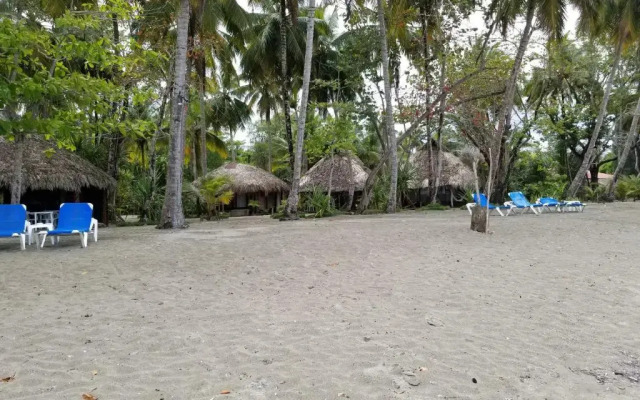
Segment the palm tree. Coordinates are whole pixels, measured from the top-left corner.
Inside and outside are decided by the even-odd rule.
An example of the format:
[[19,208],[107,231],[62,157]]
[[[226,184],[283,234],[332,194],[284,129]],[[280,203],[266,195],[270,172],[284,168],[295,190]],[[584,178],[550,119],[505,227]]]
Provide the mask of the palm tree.
[[297,210],[299,198],[299,187],[301,171],[302,156],[304,141],[305,126],[307,114],[307,105],[309,90],[312,60],[314,31],[315,15],[315,0],[309,0],[307,11],[307,24],[303,78],[302,95],[298,115],[297,140],[293,172],[292,187],[288,199],[285,217],[290,218],[297,219]]
[[396,135],[394,126],[393,111],[393,107],[391,93],[391,86],[389,68],[389,57],[387,33],[384,11],[382,0],[377,0],[377,8],[378,24],[382,66],[384,87],[385,103],[386,107],[385,114],[385,123],[388,140],[388,144],[390,151],[389,157],[390,165],[390,188],[387,209],[388,214],[396,212],[398,167]]
[[190,5],[189,0],[181,0],[177,20],[177,36],[172,99],[170,132],[171,138],[167,167],[167,173],[165,197],[161,218],[158,227],[163,229],[172,228],[185,228],[185,220],[182,205],[182,169],[184,157],[185,132],[186,124],[186,110],[188,106],[187,75],[187,59]]
[[249,106],[240,99],[232,95],[227,91],[216,93],[208,103],[207,110],[208,114],[207,119],[209,124],[216,130],[220,130],[224,128],[228,129],[230,142],[232,146],[231,151],[231,160],[235,163],[236,157],[236,147],[234,144],[234,135],[236,130],[244,128],[246,122],[250,121],[251,111]]
[[567,190],[567,196],[571,197],[575,196],[581,187],[589,167],[594,159],[595,151],[595,144],[599,136],[607,111],[608,103],[623,50],[631,44],[638,41],[640,33],[640,0],[610,0],[606,1],[599,1],[599,7],[590,9],[584,14],[590,17],[591,24],[587,26],[593,36],[601,36],[610,37],[615,40],[614,57],[611,69],[605,87],[604,94],[594,129],[582,163],[578,172]]
[[629,131],[622,151],[619,157],[617,166],[614,172],[608,194],[609,198],[612,198],[619,178],[626,164],[631,148],[635,144],[638,137],[638,123],[640,119],[640,86],[639,86],[637,95],[639,96],[633,115],[631,126]]

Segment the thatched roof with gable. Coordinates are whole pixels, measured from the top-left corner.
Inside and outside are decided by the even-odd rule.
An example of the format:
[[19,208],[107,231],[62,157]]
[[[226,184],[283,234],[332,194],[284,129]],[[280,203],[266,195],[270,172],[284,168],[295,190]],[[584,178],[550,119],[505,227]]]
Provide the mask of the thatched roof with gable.
[[340,155],[328,156],[316,163],[300,180],[300,188],[304,191],[309,191],[316,187],[328,192],[330,186],[333,192],[348,192],[352,178],[355,191],[359,191],[363,190],[370,171],[364,165],[360,159],[354,155],[348,154],[338,154]]
[[[80,156],[66,149],[58,148],[56,143],[33,137],[27,137],[21,144],[23,151],[23,182],[22,186],[23,192],[30,190],[62,190],[72,192],[79,192],[84,188],[96,188],[102,190],[113,190],[116,186],[116,181],[105,172]],[[15,175],[15,162],[19,147],[16,143],[0,137],[0,187],[8,189]]]
[[287,192],[290,190],[289,185],[274,175],[260,168],[245,164],[230,162],[210,172],[205,176],[211,178],[221,176],[227,176],[232,180],[228,187],[235,194],[258,193],[262,192],[266,194],[274,192],[278,192],[282,191]]
[[[472,188],[474,184],[475,178],[472,169],[453,153],[441,151],[442,163],[441,186],[449,186],[463,188]],[[435,177],[431,177],[431,162],[428,149],[422,149],[411,156],[410,161],[415,166],[416,170],[417,179],[410,183],[410,187],[416,189],[429,187],[429,181]],[[436,157],[436,147],[433,151],[433,156]]]

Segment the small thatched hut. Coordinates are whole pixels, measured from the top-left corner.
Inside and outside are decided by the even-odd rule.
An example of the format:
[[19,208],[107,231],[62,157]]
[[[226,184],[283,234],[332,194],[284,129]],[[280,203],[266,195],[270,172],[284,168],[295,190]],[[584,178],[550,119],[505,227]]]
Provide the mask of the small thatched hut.
[[322,159],[310,168],[300,181],[300,191],[311,191],[315,188],[319,188],[328,193],[330,189],[336,203],[336,207],[340,207],[347,204],[349,200],[349,191],[352,186],[356,198],[361,194],[370,171],[364,165],[360,159],[354,155],[350,154],[339,154],[332,157],[328,156]]
[[[458,157],[451,152],[441,151],[442,163],[442,171],[437,194],[438,201],[443,204],[454,206],[464,202],[464,194],[467,189],[473,189],[475,178],[472,169],[468,166]],[[418,205],[426,204],[431,200],[427,189],[433,186],[435,177],[431,177],[431,159],[428,149],[424,148],[411,156],[410,161],[415,167],[417,176],[415,180],[410,183],[410,188],[415,190],[413,201]],[[435,165],[437,148],[433,149],[434,164]]]
[[[65,149],[58,148],[56,144],[45,140],[31,137],[25,139],[22,145],[23,149],[23,175],[21,203],[25,204],[30,212],[36,211],[57,210],[62,202],[89,202],[94,204],[94,217],[101,222],[107,223],[107,207],[108,191],[115,190],[116,181],[103,171],[78,155]],[[10,186],[15,174],[16,143],[0,138],[0,194],[3,198],[3,203],[8,203],[10,199]]]
[[251,210],[249,206],[249,201],[257,201],[263,211],[271,212],[275,210],[290,189],[286,183],[272,174],[262,169],[249,165],[232,162],[224,165],[208,173],[206,177],[214,177],[225,175],[231,178],[230,190],[234,192],[234,197],[232,201],[226,209],[230,210],[232,216],[236,216],[249,215]]

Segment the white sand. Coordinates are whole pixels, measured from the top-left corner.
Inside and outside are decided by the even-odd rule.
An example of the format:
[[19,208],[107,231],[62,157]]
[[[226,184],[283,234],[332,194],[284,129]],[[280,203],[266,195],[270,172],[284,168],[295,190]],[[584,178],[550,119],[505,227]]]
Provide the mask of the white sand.
[[173,233],[157,231],[151,227],[105,229],[99,242],[82,251],[77,238],[62,239],[60,247],[20,252],[18,241],[0,240],[0,378],[16,374],[14,381],[0,384],[0,399],[79,399],[88,391],[100,399],[385,399],[640,399],[640,204],[591,205],[583,214],[524,216],[493,219],[491,237],[468,231],[469,215],[461,211],[399,214],[395,216],[345,217],[284,223],[262,218],[240,218],[220,222],[194,223],[189,230]]

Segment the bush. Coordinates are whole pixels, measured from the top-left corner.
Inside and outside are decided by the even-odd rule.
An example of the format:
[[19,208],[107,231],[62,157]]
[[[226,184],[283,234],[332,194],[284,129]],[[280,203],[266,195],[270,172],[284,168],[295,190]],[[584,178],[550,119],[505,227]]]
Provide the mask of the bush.
[[314,217],[319,218],[325,217],[329,217],[335,215],[337,211],[333,205],[332,198],[328,194],[324,193],[322,189],[318,188],[314,188],[312,192],[304,195],[304,203],[306,208],[314,213]]
[[635,199],[633,200],[640,199],[640,177],[636,176],[627,176],[620,178],[616,186],[615,191],[616,198],[620,200]]

